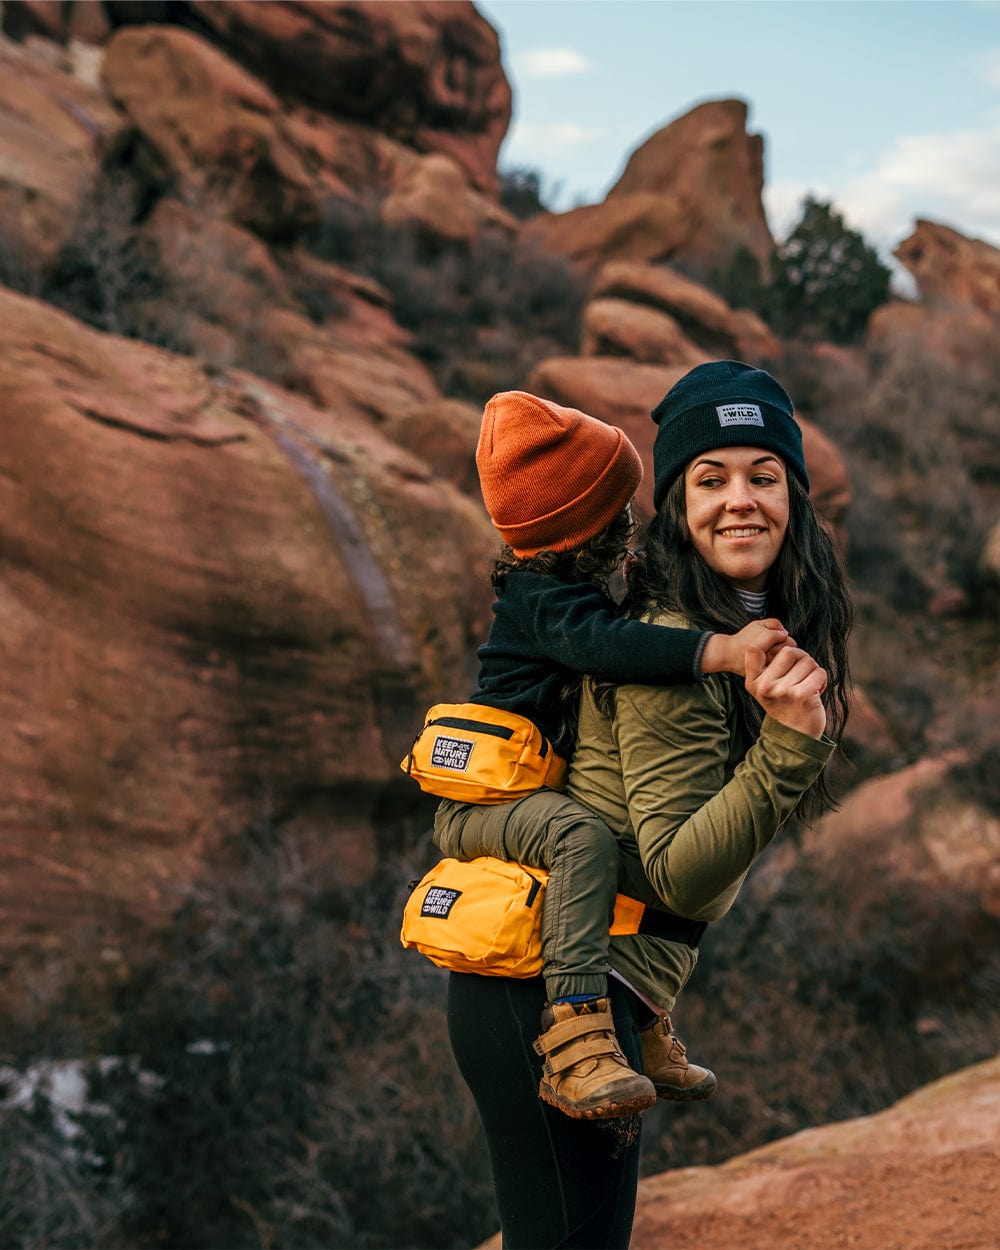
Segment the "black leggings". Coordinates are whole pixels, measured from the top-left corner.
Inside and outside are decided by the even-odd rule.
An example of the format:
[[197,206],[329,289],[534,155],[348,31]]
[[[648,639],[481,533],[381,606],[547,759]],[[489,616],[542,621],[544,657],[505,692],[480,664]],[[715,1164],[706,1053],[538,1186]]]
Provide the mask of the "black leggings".
[[[599,1122],[574,1120],[539,1100],[541,1060],[532,1049],[545,996],[543,979],[519,980],[451,972],[448,993],[448,1028],[457,1064],[474,1097],[485,1130],[505,1250],[627,1250],[634,1216],[639,1164],[639,1117]],[[632,1067],[642,1071],[637,1017],[646,1010],[627,989],[611,978],[609,991],[619,1042]]]

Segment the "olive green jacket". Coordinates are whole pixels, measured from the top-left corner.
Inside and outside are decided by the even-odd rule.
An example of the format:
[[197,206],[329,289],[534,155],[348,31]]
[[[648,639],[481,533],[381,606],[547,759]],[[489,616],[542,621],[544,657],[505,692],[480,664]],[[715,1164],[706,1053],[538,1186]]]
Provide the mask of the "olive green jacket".
[[[599,815],[619,836],[623,865],[621,890],[692,919],[716,921],[729,910],[753,861],[765,850],[834,751],[832,740],[815,740],[766,716],[759,737],[750,744],[739,739],[734,694],[727,679],[713,674],[701,682],[671,687],[620,686],[615,689],[613,715],[603,716],[595,700],[592,680],[583,683],[577,744],[567,781],[566,792]],[[698,954],[682,944],[642,935],[611,938],[611,967],[649,998],[669,1011],[674,997],[692,972]],[[687,624],[679,616],[664,614],[657,620],[664,625]]]

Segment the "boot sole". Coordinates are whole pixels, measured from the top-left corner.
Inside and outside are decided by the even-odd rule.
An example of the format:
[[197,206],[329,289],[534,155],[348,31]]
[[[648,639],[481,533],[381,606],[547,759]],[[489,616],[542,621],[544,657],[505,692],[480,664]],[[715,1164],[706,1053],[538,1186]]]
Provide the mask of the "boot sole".
[[655,1105],[657,1098],[656,1091],[638,1091],[625,1097],[603,1100],[588,1106],[562,1098],[542,1081],[539,1090],[540,1099],[571,1118],[587,1120],[619,1118],[644,1111]]
[[713,1096],[717,1087],[717,1080],[705,1081],[688,1088],[675,1087],[663,1085],[654,1085],[658,1099],[682,1102],[705,1100]]

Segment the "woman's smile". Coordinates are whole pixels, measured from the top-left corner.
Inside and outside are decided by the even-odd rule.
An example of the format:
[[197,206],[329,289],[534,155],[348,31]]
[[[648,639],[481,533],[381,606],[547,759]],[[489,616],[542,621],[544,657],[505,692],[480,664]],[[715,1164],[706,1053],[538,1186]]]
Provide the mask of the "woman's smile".
[[685,507],[688,527],[695,550],[715,571],[741,589],[760,591],[766,588],[768,572],[781,551],[789,516],[789,495],[785,465],[781,458],[765,449],[750,447],[716,448],[694,459],[685,469]]

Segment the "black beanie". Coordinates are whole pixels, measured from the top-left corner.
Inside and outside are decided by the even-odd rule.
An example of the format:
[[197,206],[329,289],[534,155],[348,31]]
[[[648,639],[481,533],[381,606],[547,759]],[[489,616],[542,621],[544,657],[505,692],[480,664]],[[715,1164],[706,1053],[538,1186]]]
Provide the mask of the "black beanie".
[[763,447],[780,455],[808,491],[809,483],[803,452],[801,429],[793,418],[793,403],[783,387],[766,372],[737,361],[729,360],[700,364],[680,379],[650,414],[659,427],[653,446],[654,506],[659,507],[670,485],[693,457],[714,448],[737,446]]

